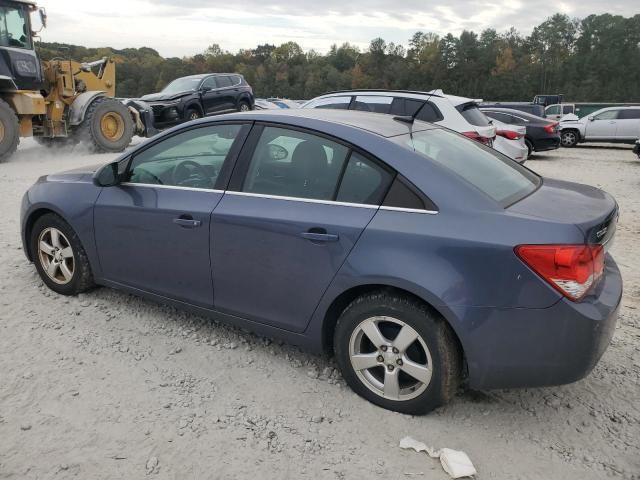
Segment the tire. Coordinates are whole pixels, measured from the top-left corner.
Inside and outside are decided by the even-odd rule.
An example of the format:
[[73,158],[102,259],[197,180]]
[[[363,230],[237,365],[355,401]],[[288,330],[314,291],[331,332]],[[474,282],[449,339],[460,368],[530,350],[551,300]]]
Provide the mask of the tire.
[[241,112],[250,111],[251,109],[251,108],[250,104],[245,101],[240,101],[238,105],[238,111]]
[[[427,307],[416,300],[382,291],[358,297],[344,310],[337,322],[334,334],[334,350],[337,363],[347,383],[358,395],[383,408],[407,414],[424,414],[450,401],[455,395],[462,376],[462,360],[455,335],[447,323]],[[403,344],[399,331],[408,333],[405,338],[417,337],[412,342]],[[373,331],[382,333],[377,342],[371,340],[369,334]],[[358,355],[364,355],[357,360],[362,368],[358,369],[353,365]],[[422,382],[408,374],[409,370],[421,377]],[[393,387],[395,378],[398,382],[397,396]],[[423,367],[431,365],[431,374]]]
[[5,161],[16,152],[20,139],[20,132],[18,118],[14,111],[7,103],[0,99],[0,163]]
[[534,150],[533,149],[533,145],[530,140],[526,139],[525,138],[525,143],[527,147],[528,151],[527,159],[530,158]]
[[93,101],[85,113],[85,117],[79,129],[79,138],[86,143],[91,151],[116,153],[124,150],[130,143],[134,133],[134,123],[127,107],[115,99],[104,97],[100,97]]
[[[63,295],[75,295],[95,286],[88,258],[79,238],[73,230],[62,218],[55,214],[50,213],[44,215],[37,220],[32,228],[30,242],[33,261],[42,280],[51,290]],[[51,235],[57,230],[57,242]],[[49,247],[41,249],[41,242],[45,243]],[[52,262],[56,266],[49,270]],[[51,251],[57,247],[56,253]]]
[[185,115],[185,121],[189,121],[196,120],[200,118],[202,118],[202,116],[199,110],[194,108],[188,108]]
[[562,130],[561,133],[561,145],[564,147],[571,148],[576,146],[579,140],[578,132],[574,130]]

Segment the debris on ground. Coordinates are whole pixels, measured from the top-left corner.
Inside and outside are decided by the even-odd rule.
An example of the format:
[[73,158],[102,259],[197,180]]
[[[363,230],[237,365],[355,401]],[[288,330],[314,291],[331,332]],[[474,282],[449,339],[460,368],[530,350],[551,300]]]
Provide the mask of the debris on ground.
[[431,457],[440,459],[443,469],[454,479],[476,476],[477,473],[471,461],[466,453],[448,448],[444,448],[436,450],[429,446],[410,437],[403,437],[400,442],[400,448],[405,449],[413,449],[417,452],[425,451]]

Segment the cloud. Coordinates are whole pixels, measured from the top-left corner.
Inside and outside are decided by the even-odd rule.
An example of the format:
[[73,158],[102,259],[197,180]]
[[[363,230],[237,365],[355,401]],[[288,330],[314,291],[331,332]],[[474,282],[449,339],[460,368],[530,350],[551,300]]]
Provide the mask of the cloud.
[[203,0],[173,0],[111,0],[107,2],[78,2],[74,0],[41,1],[49,12],[49,27],[41,36],[46,41],[60,41],[91,46],[112,46],[116,48],[148,46],[157,49],[163,56],[183,56],[197,54],[216,42],[224,49],[233,51],[266,43],[278,44],[287,41],[296,41],[304,48],[325,51],[334,43],[350,42],[365,48],[373,37],[382,37],[389,41],[405,44],[415,31],[429,31],[442,35],[450,32],[458,35],[464,28],[479,32],[487,27],[503,31],[514,27],[525,34],[556,11],[579,17],[595,13],[630,15],[637,10],[637,0],[616,0],[605,5],[599,0],[562,0],[551,10],[523,0],[455,0],[443,1],[405,0],[393,3],[386,0],[282,0],[236,0],[232,3]]

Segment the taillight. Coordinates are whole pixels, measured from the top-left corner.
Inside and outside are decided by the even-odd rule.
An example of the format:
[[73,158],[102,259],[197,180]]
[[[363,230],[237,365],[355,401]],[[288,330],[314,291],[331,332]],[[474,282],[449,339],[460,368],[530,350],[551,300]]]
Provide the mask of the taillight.
[[493,143],[493,138],[483,136],[474,131],[470,131],[468,132],[462,132],[463,135],[469,138],[479,142],[485,145],[492,147]]
[[558,122],[553,122],[555,123],[550,123],[544,126],[543,128],[547,133],[552,134],[556,133],[557,131]]
[[521,139],[523,135],[517,132],[506,130],[496,130],[496,135],[506,138],[510,140],[517,140]]
[[578,301],[587,293],[589,289],[597,283],[604,271],[605,253],[602,245],[520,245],[514,249],[519,258],[540,276],[570,300]]

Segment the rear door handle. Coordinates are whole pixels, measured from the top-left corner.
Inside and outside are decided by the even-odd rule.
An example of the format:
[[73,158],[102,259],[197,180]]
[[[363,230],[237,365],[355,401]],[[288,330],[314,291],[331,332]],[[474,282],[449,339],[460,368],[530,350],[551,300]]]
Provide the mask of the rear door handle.
[[311,229],[311,231],[304,232],[300,234],[303,238],[311,241],[318,242],[336,242],[339,240],[339,236],[335,234],[330,234],[325,231],[318,229]]
[[193,228],[200,227],[202,223],[200,220],[196,220],[189,215],[181,215],[180,217],[172,219],[174,223],[184,228]]

